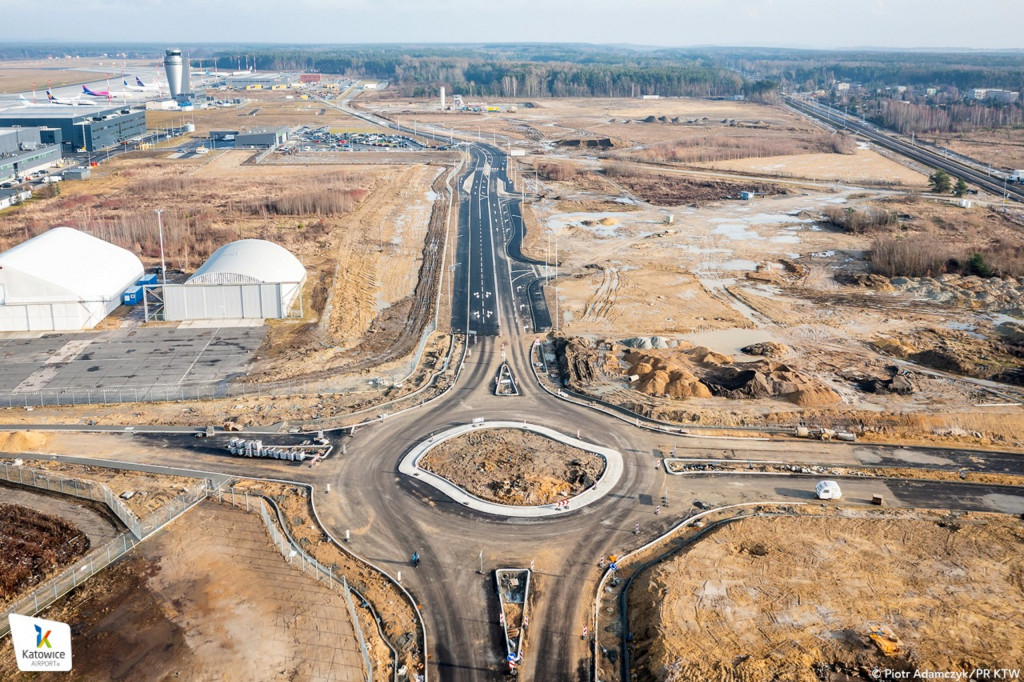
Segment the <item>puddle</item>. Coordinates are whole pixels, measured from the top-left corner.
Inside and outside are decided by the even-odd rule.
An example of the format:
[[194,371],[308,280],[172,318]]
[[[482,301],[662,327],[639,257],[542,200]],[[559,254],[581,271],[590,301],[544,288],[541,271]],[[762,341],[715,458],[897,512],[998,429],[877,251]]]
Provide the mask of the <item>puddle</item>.
[[754,271],[758,265],[753,261],[741,259],[734,259],[722,262],[701,264],[700,270],[707,271]]
[[736,361],[751,361],[759,358],[741,353],[740,349],[751,344],[773,340],[773,334],[768,330],[731,328],[706,332],[691,333],[681,336],[684,340],[695,345],[705,346],[717,352],[733,356]]
[[748,226],[743,224],[726,223],[717,225],[712,232],[715,234],[722,235],[733,240],[758,240],[763,238],[756,232],[750,230]]
[[749,222],[758,225],[779,224],[810,223],[815,221],[809,218],[798,218],[793,215],[781,214],[767,214],[761,213],[749,218]]

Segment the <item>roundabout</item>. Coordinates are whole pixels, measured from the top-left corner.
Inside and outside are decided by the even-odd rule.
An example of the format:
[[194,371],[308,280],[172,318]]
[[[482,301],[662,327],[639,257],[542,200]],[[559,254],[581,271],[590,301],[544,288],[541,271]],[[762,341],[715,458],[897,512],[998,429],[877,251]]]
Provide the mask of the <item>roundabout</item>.
[[[618,451],[581,440],[549,428],[524,422],[500,421],[488,421],[460,425],[434,435],[430,438],[417,444],[402,460],[399,466],[400,473],[420,480],[432,486],[456,502],[476,511],[500,517],[531,518],[545,518],[580,509],[599,500],[611,491],[621,476],[623,469],[622,456]],[[603,470],[594,483],[578,494],[551,503],[541,504],[506,504],[485,499],[473,494],[455,482],[423,467],[424,460],[431,451],[442,444],[462,436],[496,429],[515,430],[537,434],[557,443],[597,456],[604,461]]]

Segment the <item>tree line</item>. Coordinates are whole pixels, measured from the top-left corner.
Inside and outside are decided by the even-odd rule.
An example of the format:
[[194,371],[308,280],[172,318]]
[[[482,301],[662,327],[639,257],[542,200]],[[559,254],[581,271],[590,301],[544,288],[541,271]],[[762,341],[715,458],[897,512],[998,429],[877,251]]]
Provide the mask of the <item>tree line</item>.
[[[740,74],[696,56],[663,56],[612,48],[604,50],[558,46],[502,46],[492,49],[397,48],[386,46],[381,48],[297,49],[265,49],[254,52],[257,70],[297,70],[386,80],[402,94],[410,96],[429,96],[445,85],[450,94],[485,97],[530,98],[557,97],[634,97],[644,95],[679,96],[729,96],[743,93],[745,82]],[[218,69],[235,69],[237,62],[235,54],[224,53],[217,56]]]

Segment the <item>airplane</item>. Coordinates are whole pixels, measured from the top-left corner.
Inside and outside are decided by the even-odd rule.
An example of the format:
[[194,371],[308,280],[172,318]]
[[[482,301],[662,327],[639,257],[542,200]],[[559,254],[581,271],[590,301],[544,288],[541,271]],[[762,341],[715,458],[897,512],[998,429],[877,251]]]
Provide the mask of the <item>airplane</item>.
[[123,83],[126,90],[142,92],[151,91],[155,91],[159,89],[159,85],[155,84],[145,84],[137,75],[135,78],[136,85],[130,85],[127,81],[123,79]]
[[79,97],[67,99],[54,97],[48,88],[46,91],[48,102],[53,105],[78,106],[76,105],[91,106],[91,103],[87,102],[81,102]]
[[83,90],[83,94],[93,97],[106,97],[109,101],[114,95],[108,91],[94,91],[90,90],[87,86],[83,85],[82,88]]

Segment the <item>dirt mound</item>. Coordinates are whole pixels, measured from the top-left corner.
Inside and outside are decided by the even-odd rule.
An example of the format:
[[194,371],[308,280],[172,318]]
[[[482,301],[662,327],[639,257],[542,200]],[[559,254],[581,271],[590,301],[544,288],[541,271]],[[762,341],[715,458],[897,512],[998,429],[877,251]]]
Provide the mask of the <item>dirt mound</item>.
[[688,176],[679,176],[641,171],[632,168],[612,165],[606,168],[605,173],[613,180],[619,183],[637,197],[655,206],[675,206],[687,204],[701,205],[708,202],[740,198],[741,192],[750,191],[762,196],[785,194],[786,190],[780,186],[766,183],[740,183]]
[[557,145],[570,148],[588,148],[609,149],[615,147],[614,142],[609,138],[588,138],[584,139],[578,138],[570,138],[557,141]]
[[594,485],[604,471],[604,459],[592,453],[563,444],[532,432],[515,429],[487,429],[472,432],[443,442],[431,449],[420,461],[420,466],[454,483],[477,497],[504,504],[519,505],[535,505],[550,504],[580,493]]
[[982,338],[960,331],[941,328],[927,328],[918,330],[911,336],[901,338],[890,334],[875,341],[874,346],[884,353],[928,367],[953,374],[1020,384],[1024,384],[1024,363],[1020,358],[1020,346],[1012,342],[1013,328],[1003,330],[1002,326],[997,328],[1008,341],[1001,341]]
[[839,395],[825,385],[801,374],[784,364],[767,360],[735,364],[731,358],[703,347],[685,349],[663,350],[629,350],[623,361],[629,366],[628,373],[638,377],[635,384],[636,389],[646,394],[680,399],[691,398],[723,397],[737,400],[783,397],[798,405],[806,407],[831,405],[841,401]]
[[567,339],[563,337],[555,337],[554,342],[555,349],[559,364],[559,369],[562,376],[567,378],[570,387],[581,387],[593,382],[598,364],[598,355],[588,340],[580,337],[572,337]]
[[38,432],[28,431],[15,431],[13,432],[0,432],[0,451],[11,452],[27,452],[36,451],[45,446],[47,439],[46,435]]
[[789,348],[783,344],[768,341],[770,342],[764,342],[752,344],[741,348],[741,352],[745,354],[757,356],[763,356],[773,358],[783,357],[790,352]]

